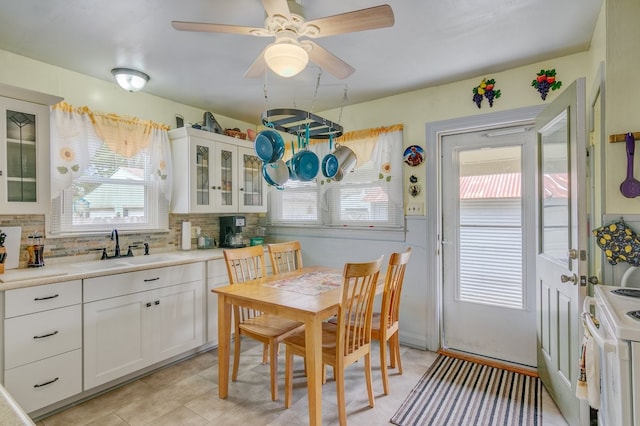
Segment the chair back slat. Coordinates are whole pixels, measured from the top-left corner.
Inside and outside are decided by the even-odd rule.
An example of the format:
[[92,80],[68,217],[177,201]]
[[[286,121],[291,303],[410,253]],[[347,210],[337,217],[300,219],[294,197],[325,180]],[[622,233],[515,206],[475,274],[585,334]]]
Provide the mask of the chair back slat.
[[345,264],[343,275],[344,280],[341,301],[338,311],[338,331],[337,346],[345,357],[371,342],[371,327],[374,296],[383,256],[375,261],[364,263],[349,263]]
[[291,241],[287,242],[267,244],[273,271],[274,274],[293,271],[303,268],[301,250],[301,246],[299,241]]
[[385,329],[391,327],[399,318],[400,297],[403,284],[406,267],[411,255],[412,249],[409,247],[404,253],[393,253],[390,258],[385,278],[385,286],[382,299],[381,310],[382,314],[380,328]]
[[[241,248],[223,250],[224,257],[230,284],[239,284],[248,281],[266,276],[266,272],[264,250],[262,246],[253,246]],[[233,309],[236,320],[242,322],[261,314],[261,312],[234,305]]]

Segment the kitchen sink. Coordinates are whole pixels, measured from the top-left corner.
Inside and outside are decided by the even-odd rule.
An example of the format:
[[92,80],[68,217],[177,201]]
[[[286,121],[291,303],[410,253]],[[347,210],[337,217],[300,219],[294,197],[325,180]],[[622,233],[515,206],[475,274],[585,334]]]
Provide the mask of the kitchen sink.
[[90,272],[106,270],[110,270],[116,268],[130,267],[130,264],[124,262],[120,259],[116,260],[107,260],[89,261],[76,263],[70,266],[76,269],[81,272]]
[[135,257],[126,258],[126,262],[130,265],[141,265],[153,263],[163,262],[176,261],[184,258],[178,254],[159,253],[161,254],[144,255]]

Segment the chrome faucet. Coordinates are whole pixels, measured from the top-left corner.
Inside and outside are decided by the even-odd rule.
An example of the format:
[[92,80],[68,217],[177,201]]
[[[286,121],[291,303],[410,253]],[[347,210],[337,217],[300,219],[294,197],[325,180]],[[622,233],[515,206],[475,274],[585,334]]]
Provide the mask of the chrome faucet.
[[114,257],[120,257],[121,255],[119,242],[119,238],[117,229],[113,229],[111,233],[110,239],[113,241],[115,240],[115,252]]

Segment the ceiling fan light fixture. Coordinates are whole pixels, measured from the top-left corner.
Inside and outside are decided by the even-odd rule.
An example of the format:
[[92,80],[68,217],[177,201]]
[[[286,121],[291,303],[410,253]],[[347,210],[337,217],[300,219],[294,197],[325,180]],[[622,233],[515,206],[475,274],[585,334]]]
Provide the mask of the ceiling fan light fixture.
[[140,71],[128,68],[118,67],[120,68],[114,68],[110,71],[118,84],[124,89],[130,92],[136,92],[142,89],[150,79],[149,75]]
[[271,45],[264,51],[264,58],[269,68],[277,74],[283,77],[291,77],[301,72],[306,66],[309,60],[308,52],[302,47],[295,43],[289,42],[279,42]]

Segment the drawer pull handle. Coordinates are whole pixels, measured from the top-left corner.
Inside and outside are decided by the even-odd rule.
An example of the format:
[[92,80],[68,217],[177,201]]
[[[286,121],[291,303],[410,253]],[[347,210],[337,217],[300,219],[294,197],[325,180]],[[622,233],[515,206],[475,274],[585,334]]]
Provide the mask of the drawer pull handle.
[[160,301],[158,300],[154,302],[155,305],[159,305],[160,303]]
[[144,282],[150,282],[155,281],[160,279],[160,277],[155,277],[157,278],[145,279],[144,278]]
[[40,339],[56,335],[57,333],[58,335],[58,331],[54,331],[54,332],[43,335],[37,336],[32,337],[35,339]]
[[151,302],[147,302],[146,305],[146,307],[151,307],[152,305],[152,303]]
[[56,377],[56,378],[47,382],[40,384],[35,384],[34,387],[35,388],[43,387],[53,383],[59,380],[59,377]]
[[55,295],[43,297],[38,297],[34,298],[34,301],[40,301],[52,299],[59,297],[59,294],[55,294]]

